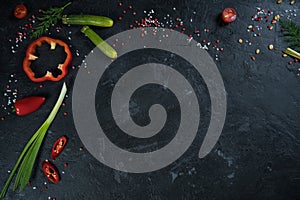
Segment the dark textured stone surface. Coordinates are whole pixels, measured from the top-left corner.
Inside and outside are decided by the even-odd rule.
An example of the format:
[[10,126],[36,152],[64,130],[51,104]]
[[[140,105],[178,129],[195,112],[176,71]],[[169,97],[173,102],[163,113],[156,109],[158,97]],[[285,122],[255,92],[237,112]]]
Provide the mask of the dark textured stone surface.
[[[287,47],[280,36],[278,24],[275,31],[262,30],[262,36],[253,43],[253,47],[238,44],[236,39],[250,37],[245,28],[251,23],[251,16],[255,13],[256,7],[262,5],[276,11],[282,12],[287,9],[299,9],[299,2],[292,8],[285,2],[279,6],[275,4],[276,0],[249,0],[233,1],[209,0],[163,1],[154,0],[150,1],[124,1],[124,6],[133,5],[137,13],[136,20],[144,17],[143,11],[154,9],[157,17],[161,19],[168,13],[174,17],[182,17],[188,31],[209,28],[211,32],[205,35],[202,30],[199,39],[215,40],[220,39],[225,50],[219,54],[220,60],[216,63],[222,75],[228,95],[228,108],[225,126],[218,143],[210,154],[200,161],[197,156],[202,135],[197,137],[191,147],[179,160],[167,167],[155,172],[144,174],[131,174],[115,171],[98,162],[85,150],[79,152],[79,147],[83,146],[76,132],[72,118],[71,102],[72,86],[77,71],[72,69],[65,79],[69,89],[68,96],[65,100],[66,104],[57,115],[43,144],[30,186],[20,193],[14,193],[9,189],[6,199],[46,199],[50,196],[59,199],[299,199],[300,181],[300,79],[286,69],[287,60],[282,58],[280,50]],[[3,94],[10,74],[15,73],[18,80],[16,84],[19,90],[18,97],[39,94],[45,94],[48,98],[45,104],[37,112],[21,118],[13,115],[7,116],[5,120],[0,122],[0,182],[1,188],[8,176],[7,170],[11,170],[26,142],[47,116],[55,102],[61,86],[61,82],[56,83],[50,82],[43,83],[44,87],[40,89],[39,84],[31,82],[22,71],[22,61],[27,45],[32,41],[27,39],[19,45],[18,50],[14,55],[11,51],[11,44],[7,39],[15,37],[19,26],[25,22],[15,19],[12,14],[12,10],[19,1],[3,0],[0,7],[0,33],[1,37],[0,54],[0,87]],[[117,22],[112,29],[94,29],[105,39],[117,33],[128,29],[134,20],[132,15],[127,15],[121,23],[117,20],[123,9],[118,7],[117,1],[108,1],[76,0],[64,13],[83,13],[107,15]],[[65,40],[71,44],[74,57],[72,64],[78,66],[94,46],[80,32],[80,26],[64,27],[60,34],[53,30],[51,36]],[[56,185],[50,184],[43,175],[40,166],[42,160],[50,158],[50,149],[53,143],[61,135],[68,135],[69,141],[65,150],[55,162],[63,180]],[[224,7],[234,6],[239,12],[237,21],[227,26],[220,26],[217,17]],[[46,9],[52,6],[60,6],[64,4],[60,0],[52,1],[23,1],[29,10],[30,15],[37,14],[39,8]],[[256,47],[262,50],[254,63],[250,58]],[[271,43],[280,49],[271,53],[266,46]],[[68,41],[65,35],[72,30],[72,40]],[[107,81],[113,80],[114,74],[107,73]],[[190,16],[194,16],[194,23],[189,23]],[[131,115],[144,114],[133,110]],[[47,182],[47,190],[43,191],[44,182]],[[75,49],[79,50],[80,56],[75,56]],[[209,52],[213,58],[215,55],[214,50]],[[69,163],[68,167],[62,166],[65,162]],[[2,94],[2,104],[6,101]],[[123,146],[125,141],[117,141]],[[169,141],[168,137],[162,141]],[[172,98],[168,95],[165,99]],[[178,8],[174,12],[173,7]],[[34,185],[37,189],[33,190]]]

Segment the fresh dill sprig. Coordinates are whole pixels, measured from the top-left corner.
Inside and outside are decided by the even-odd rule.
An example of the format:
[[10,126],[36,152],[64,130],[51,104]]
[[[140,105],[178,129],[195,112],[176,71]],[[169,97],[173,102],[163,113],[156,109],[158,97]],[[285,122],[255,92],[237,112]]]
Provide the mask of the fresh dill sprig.
[[297,49],[295,50],[300,51],[300,26],[299,26],[295,23],[291,21],[281,21],[281,25],[283,29],[283,35],[286,36],[285,41],[289,43],[289,47],[292,48]]
[[34,32],[32,33],[30,37],[33,38],[37,38],[48,30],[52,24],[57,24],[57,23],[62,17],[62,13],[66,7],[70,5],[73,2],[70,2],[68,3],[62,7],[54,7],[42,12],[43,15],[42,16],[37,18],[40,22],[36,28],[34,28]]

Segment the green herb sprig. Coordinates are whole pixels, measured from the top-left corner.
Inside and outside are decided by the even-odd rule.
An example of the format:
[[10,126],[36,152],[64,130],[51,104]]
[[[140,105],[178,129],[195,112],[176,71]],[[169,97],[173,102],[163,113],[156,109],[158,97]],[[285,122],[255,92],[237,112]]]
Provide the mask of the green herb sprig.
[[289,43],[289,47],[292,48],[293,48],[297,51],[300,51],[300,26],[299,26],[295,23],[291,21],[281,21],[281,25],[283,29],[283,35],[286,36],[285,41]]
[[52,24],[57,24],[58,21],[61,20],[62,16],[62,13],[66,7],[70,5],[73,2],[70,2],[68,3],[62,7],[55,7],[48,9],[50,10],[42,11],[42,16],[37,18],[40,22],[38,26],[35,29],[34,27],[34,31],[31,35],[31,38],[37,38],[48,30]]
[[18,189],[22,191],[28,183],[37,156],[41,145],[48,129],[55,117],[61,105],[67,91],[66,83],[64,83],[62,88],[58,99],[50,114],[46,120],[31,138],[24,148],[15,165],[1,192],[0,197],[1,200],[5,197],[9,186],[14,176],[18,169],[19,169],[14,185],[14,191]]

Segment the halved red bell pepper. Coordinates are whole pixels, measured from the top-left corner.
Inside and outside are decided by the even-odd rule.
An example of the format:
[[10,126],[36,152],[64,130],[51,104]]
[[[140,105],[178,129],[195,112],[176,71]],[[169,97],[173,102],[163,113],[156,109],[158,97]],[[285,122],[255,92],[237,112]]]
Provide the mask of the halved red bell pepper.
[[[72,58],[72,55],[68,45],[64,42],[58,39],[55,39],[47,37],[40,37],[29,45],[26,52],[26,56],[23,61],[23,69],[27,75],[32,81],[37,82],[42,82],[47,80],[54,81],[58,81],[60,80],[67,75],[68,71],[68,67],[71,62]],[[53,50],[56,48],[56,45],[59,45],[63,47],[66,54],[67,55],[65,60],[64,63],[58,65],[58,69],[61,70],[62,73],[56,77],[49,71],[48,70],[44,77],[35,77],[35,74],[30,67],[32,62],[38,58],[35,54],[36,52],[36,48],[41,46],[43,43],[47,43],[50,45],[50,49]]]
[[57,168],[51,163],[47,160],[43,161],[42,165],[42,169],[45,175],[48,179],[49,180],[53,183],[55,184],[59,182],[60,178]]
[[51,157],[53,160],[59,156],[63,149],[64,149],[67,142],[67,138],[65,136],[61,136],[61,137],[57,139],[55,143],[54,143],[52,148]]

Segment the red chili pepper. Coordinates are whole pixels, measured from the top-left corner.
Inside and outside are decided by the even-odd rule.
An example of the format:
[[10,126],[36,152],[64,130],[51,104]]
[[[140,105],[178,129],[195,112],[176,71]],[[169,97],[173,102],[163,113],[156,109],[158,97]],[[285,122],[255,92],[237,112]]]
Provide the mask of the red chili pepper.
[[[32,42],[28,47],[26,52],[26,56],[23,61],[23,69],[27,75],[32,81],[37,82],[42,82],[48,80],[54,81],[58,81],[60,80],[67,75],[68,71],[68,67],[71,62],[72,58],[72,55],[70,50],[67,44],[64,42],[60,40],[47,37],[40,37],[40,38]],[[50,46],[50,50],[54,50],[57,44],[65,48],[64,49],[64,50],[67,55],[65,60],[64,63],[58,65],[58,68],[62,73],[56,77],[54,77],[52,73],[48,70],[45,76],[37,78],[32,70],[30,66],[32,61],[33,61],[39,58],[35,56],[36,50],[36,48],[42,45],[44,43],[48,43]]]
[[47,160],[46,160],[44,161],[43,161],[42,165],[42,169],[45,175],[48,179],[49,180],[53,183],[55,184],[59,182],[60,178],[57,168]]
[[14,107],[17,115],[22,116],[29,114],[37,110],[44,102],[46,98],[44,97],[35,96],[31,96],[29,97],[23,98],[18,100],[14,103]]
[[67,142],[67,138],[65,136],[61,136],[61,137],[57,139],[55,143],[53,145],[52,149],[51,156],[53,160],[59,156],[63,149],[64,149]]

